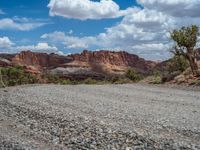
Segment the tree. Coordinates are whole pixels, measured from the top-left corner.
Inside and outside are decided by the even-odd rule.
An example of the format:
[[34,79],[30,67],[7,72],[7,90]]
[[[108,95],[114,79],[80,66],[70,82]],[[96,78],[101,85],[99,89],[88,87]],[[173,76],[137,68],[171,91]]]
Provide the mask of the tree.
[[184,56],[189,62],[192,72],[194,76],[200,76],[200,71],[199,73],[198,66],[196,60],[197,56],[197,52],[195,48],[196,45],[198,40],[198,36],[200,35],[198,26],[194,25],[189,26],[191,27],[183,27],[180,29],[176,29],[171,32],[171,37],[176,43],[174,47],[174,50],[172,51],[175,55]]

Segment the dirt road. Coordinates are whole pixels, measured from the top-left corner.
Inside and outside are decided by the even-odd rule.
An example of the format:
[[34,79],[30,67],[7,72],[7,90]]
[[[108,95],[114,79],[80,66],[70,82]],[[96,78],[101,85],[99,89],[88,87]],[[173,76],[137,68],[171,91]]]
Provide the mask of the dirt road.
[[0,89],[0,149],[12,148],[25,149],[121,149],[127,150],[136,149],[200,149],[200,91],[195,91],[136,84],[127,84],[125,85],[52,85],[22,86]]

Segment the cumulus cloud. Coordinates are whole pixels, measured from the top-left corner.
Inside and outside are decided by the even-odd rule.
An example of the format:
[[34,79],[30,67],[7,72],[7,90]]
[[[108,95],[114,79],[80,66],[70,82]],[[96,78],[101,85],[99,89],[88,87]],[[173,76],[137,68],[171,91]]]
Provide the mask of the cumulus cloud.
[[96,2],[89,0],[51,0],[48,6],[50,9],[49,13],[51,17],[52,16],[61,16],[67,18],[71,18],[83,20],[92,19],[114,18],[118,17],[123,16],[129,12],[133,10],[132,9],[120,10],[120,8],[118,4],[111,0],[101,0],[100,2]]
[[40,21],[27,18],[23,18],[15,17],[13,18],[6,18],[0,19],[0,30],[15,30],[26,31],[34,29],[45,25],[49,23],[45,21]]
[[2,47],[2,49],[5,48],[9,48],[13,45],[15,44],[7,37],[0,37],[0,51]]
[[137,0],[137,2],[146,8],[151,9],[158,10],[158,11],[166,13],[176,17],[181,17],[185,16],[194,17],[199,17],[200,11],[200,0]]
[[156,43],[151,43],[153,44],[149,43],[150,44],[146,43],[148,44],[143,44],[135,45],[130,48],[130,52],[132,52],[140,56],[149,60],[163,60],[163,59],[171,57],[171,54],[166,50],[169,50],[171,46],[170,44]]
[[38,43],[37,45],[33,45],[21,46],[16,47],[16,50],[19,51],[30,50],[36,52],[49,53],[47,54],[52,53],[63,54],[63,52],[59,51],[57,47],[53,46],[51,46],[47,43]]
[[[128,14],[123,18],[121,22],[116,25],[106,29],[106,32],[100,34],[96,36],[92,36],[80,37],[66,35],[65,33],[56,31],[52,33],[42,35],[41,38],[44,38],[56,43],[57,42],[64,44],[66,48],[70,49],[74,48],[75,49],[81,48],[83,49],[87,48],[91,49],[91,47],[95,47],[99,49],[108,49],[115,50],[117,49],[126,50],[132,53],[138,54],[150,60],[152,55],[159,56],[158,58],[165,59],[168,54],[168,48],[161,43],[167,43],[169,39],[166,34],[169,25],[171,21],[168,16],[162,13],[159,13],[153,10],[139,9],[133,13]],[[167,54],[162,56],[163,52],[167,52]],[[153,51],[157,51],[153,55]],[[148,52],[151,56],[148,56]],[[143,52],[143,56],[142,53],[139,51]]]
[[[95,36],[88,36],[82,37],[74,36],[57,31],[52,33],[45,34],[41,37],[56,43],[56,42],[61,43],[68,49],[77,49],[86,48],[91,49],[94,47],[98,49],[125,50],[138,55],[147,59],[158,60],[162,59],[163,60],[169,58],[171,54],[170,54],[169,50],[172,44],[169,35],[169,31],[175,28],[178,28],[182,26],[187,26],[193,24],[200,26],[200,0],[139,0],[136,1],[143,7],[132,7],[122,11],[119,7],[114,1],[110,0],[101,0],[100,2],[96,2],[88,0],[61,0],[63,1],[55,0],[51,0],[48,6],[50,9],[50,15],[55,16],[62,16],[66,18],[73,18],[81,20],[92,19],[114,18],[116,17],[123,16],[122,20],[117,24],[113,26],[106,29],[106,31]],[[108,7],[103,7],[106,2]]]
[[51,54],[49,53],[54,53],[58,54],[63,55],[63,52],[58,50],[58,48],[54,46],[50,46],[48,43],[42,42],[44,43],[39,43],[36,45],[27,45],[19,46],[15,46],[14,47],[15,43],[11,41],[8,37],[0,37],[0,53],[17,53],[21,51],[24,51],[29,50],[35,52],[39,52],[46,53]]
[[93,42],[93,45],[96,39],[96,37],[89,36],[85,37],[81,37],[71,36],[66,35],[64,32],[60,32],[56,31],[55,32],[47,34],[42,35],[41,38],[45,39],[49,39],[51,41],[55,43],[62,43],[66,48],[71,49],[84,49],[89,48],[89,45],[90,47]]
[[5,37],[0,37],[0,53],[7,53],[11,51],[12,51],[12,46],[16,44],[15,43],[11,41],[8,37],[4,36]]

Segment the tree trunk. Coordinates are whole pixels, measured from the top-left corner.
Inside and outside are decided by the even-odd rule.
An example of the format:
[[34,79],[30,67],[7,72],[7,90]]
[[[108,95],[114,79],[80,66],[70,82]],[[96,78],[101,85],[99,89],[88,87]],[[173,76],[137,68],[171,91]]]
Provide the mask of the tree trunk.
[[194,76],[200,76],[200,71],[199,73],[198,67],[195,56],[194,56],[191,54],[187,54],[188,59],[190,64],[191,69]]

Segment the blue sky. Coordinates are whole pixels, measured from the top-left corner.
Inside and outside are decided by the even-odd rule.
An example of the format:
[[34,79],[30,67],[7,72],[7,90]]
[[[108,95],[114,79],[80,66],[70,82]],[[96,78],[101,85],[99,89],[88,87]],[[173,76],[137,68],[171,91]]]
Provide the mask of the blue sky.
[[88,0],[11,0],[0,0],[0,53],[11,53],[29,49],[38,52],[45,52],[49,53],[53,52],[61,54],[75,53],[80,52],[84,49],[95,50],[99,49],[118,50],[125,50],[131,53],[134,53],[146,59],[159,60],[169,59],[170,55],[168,51],[171,45],[171,42],[168,36],[167,31],[182,25],[188,25],[188,22],[199,25],[200,13],[199,9],[200,5],[200,0],[191,1],[187,0],[184,2],[181,0],[168,0],[164,1],[154,0],[112,0],[98,0],[94,1]]

